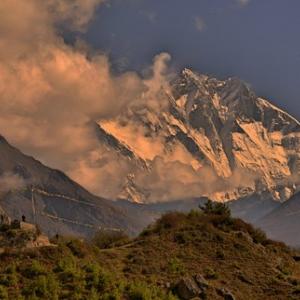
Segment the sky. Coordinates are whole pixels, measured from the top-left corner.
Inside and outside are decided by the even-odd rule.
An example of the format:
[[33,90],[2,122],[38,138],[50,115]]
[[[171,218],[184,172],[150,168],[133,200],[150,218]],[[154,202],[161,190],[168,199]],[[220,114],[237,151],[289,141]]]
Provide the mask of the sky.
[[296,0],[144,0],[112,0],[99,8],[86,33],[80,36],[94,47],[108,54],[116,72],[131,70],[141,71],[150,64],[154,56],[161,52],[168,52],[172,57],[172,65],[178,70],[184,67],[189,67],[197,71],[221,78],[232,77],[239,77],[250,84],[257,94],[267,98],[296,117],[300,120],[300,101],[299,97],[300,85],[300,1]]

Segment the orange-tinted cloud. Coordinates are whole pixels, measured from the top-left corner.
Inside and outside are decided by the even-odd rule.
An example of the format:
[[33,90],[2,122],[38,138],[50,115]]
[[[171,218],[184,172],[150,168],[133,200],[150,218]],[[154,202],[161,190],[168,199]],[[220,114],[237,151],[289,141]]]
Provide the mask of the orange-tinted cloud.
[[130,162],[121,159],[98,142],[90,125],[91,121],[118,119],[123,122],[129,122],[133,115],[154,118],[168,108],[169,103],[165,93],[168,89],[168,74],[167,65],[171,55],[163,53],[155,57],[146,80],[131,72],[116,76],[112,75],[108,59],[104,54],[88,55],[84,47],[67,45],[59,34],[58,25],[81,31],[86,28],[101,0],[0,0],[0,133],[16,146],[53,167],[61,169],[90,190],[106,197],[114,198],[121,192],[127,175],[134,174],[138,184],[151,192],[151,201],[172,199],[195,196],[211,192],[211,187],[222,188],[222,183],[210,168],[199,168],[184,148],[178,145],[168,158],[162,158],[164,150],[164,136],[146,137],[142,129],[129,127],[123,132],[125,140],[129,141],[140,138],[136,144],[137,153],[144,155],[144,160],[153,160],[150,171],[146,173],[134,167]]

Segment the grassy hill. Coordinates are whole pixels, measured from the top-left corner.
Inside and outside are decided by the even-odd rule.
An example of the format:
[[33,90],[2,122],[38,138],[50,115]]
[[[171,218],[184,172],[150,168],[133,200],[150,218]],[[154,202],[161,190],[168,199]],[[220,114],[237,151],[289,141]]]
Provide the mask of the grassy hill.
[[[5,226],[1,228],[1,241],[7,239],[6,245],[2,248],[0,260],[0,299],[128,299],[137,300],[210,299],[300,299],[300,257],[297,252],[280,243],[268,240],[263,232],[240,220],[231,218],[225,207],[214,205],[208,207],[203,211],[193,211],[187,214],[181,213],[168,213],[148,228],[136,239],[128,239],[125,235],[115,232],[99,232],[93,240],[88,242],[69,238],[57,237],[52,240],[55,246],[34,248],[16,247],[14,236],[18,235],[15,230]],[[10,239],[14,239],[13,247],[10,246]]]

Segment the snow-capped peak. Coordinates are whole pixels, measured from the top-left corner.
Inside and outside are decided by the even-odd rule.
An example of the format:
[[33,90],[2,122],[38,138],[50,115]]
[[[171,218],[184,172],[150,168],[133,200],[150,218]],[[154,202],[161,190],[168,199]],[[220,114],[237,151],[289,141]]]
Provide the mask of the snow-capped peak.
[[[266,100],[257,97],[247,84],[238,78],[232,78],[221,80],[194,72],[185,68],[178,77],[170,83],[171,91],[167,95],[170,109],[156,114],[147,113],[140,117],[131,117],[126,126],[121,128],[114,126],[103,126],[107,132],[133,153],[134,160],[119,152],[120,160],[125,160],[133,179],[128,183],[128,173],[124,178],[127,194],[134,200],[141,199],[145,202],[187,197],[208,196],[216,200],[232,200],[246,195],[268,191],[275,199],[284,200],[295,192],[300,186],[300,156],[300,126],[298,121]],[[144,189],[148,194],[140,197],[133,196],[134,192],[140,193]],[[139,166],[139,161],[147,164],[147,168]],[[160,178],[158,183],[153,181],[156,176]],[[208,187],[202,182],[208,181]],[[109,130],[117,127],[117,131]],[[165,164],[160,164],[161,159]],[[118,123],[117,119],[112,121]]]

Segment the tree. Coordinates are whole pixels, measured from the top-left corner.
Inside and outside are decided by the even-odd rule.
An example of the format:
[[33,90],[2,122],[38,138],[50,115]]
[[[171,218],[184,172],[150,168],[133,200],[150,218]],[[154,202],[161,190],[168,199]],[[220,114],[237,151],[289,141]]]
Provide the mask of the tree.
[[206,214],[222,215],[225,216],[229,217],[231,216],[231,212],[230,209],[226,203],[216,202],[214,202],[210,200],[209,200],[203,205],[205,206],[200,206],[200,209]]

